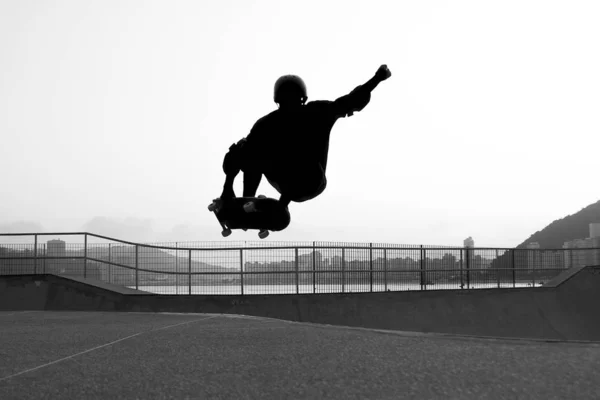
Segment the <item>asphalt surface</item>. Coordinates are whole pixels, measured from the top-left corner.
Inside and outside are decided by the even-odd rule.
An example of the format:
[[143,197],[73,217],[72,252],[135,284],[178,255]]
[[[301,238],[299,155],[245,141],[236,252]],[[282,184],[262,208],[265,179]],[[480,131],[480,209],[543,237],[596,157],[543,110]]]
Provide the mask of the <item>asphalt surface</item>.
[[399,399],[405,398],[426,399],[512,399],[519,398],[536,399],[600,399],[600,344],[523,340],[470,338],[428,334],[418,334],[289,322],[265,318],[222,315],[78,312],[0,312],[0,399],[70,398],[87,399],[188,399]]

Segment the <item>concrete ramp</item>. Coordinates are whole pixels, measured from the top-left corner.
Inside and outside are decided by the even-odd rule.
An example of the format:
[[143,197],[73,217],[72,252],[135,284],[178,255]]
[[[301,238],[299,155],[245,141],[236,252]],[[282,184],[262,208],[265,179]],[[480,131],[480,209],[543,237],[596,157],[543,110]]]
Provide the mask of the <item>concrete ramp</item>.
[[37,274],[35,275],[12,275],[0,276],[0,311],[37,310],[63,310],[114,311],[119,309],[119,305],[123,303],[127,295],[151,295],[150,293],[126,288],[122,286],[109,284],[98,280],[61,276],[50,274]]
[[75,280],[52,275],[0,276],[0,310],[58,310],[165,312],[183,312],[237,314],[277,318],[293,321],[408,331],[484,336],[527,338],[554,340],[579,340],[600,341],[600,314],[597,309],[600,302],[600,265],[570,269],[540,288],[416,291],[371,293],[221,296],[193,295],[156,295],[89,280]]

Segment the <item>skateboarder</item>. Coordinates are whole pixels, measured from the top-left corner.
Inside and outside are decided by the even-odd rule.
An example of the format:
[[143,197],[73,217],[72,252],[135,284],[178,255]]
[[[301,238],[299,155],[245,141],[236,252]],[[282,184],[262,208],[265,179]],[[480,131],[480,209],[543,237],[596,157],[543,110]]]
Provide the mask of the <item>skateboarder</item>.
[[225,201],[235,197],[233,183],[240,170],[244,172],[243,197],[254,197],[263,175],[268,181],[281,195],[279,201],[283,207],[287,207],[291,201],[302,202],[315,198],[324,191],[326,184],[326,172],[330,133],[332,128],[337,120],[362,110],[370,101],[370,95],[377,85],[390,77],[391,73],[386,65],[382,65],[371,79],[335,101],[314,101],[307,103],[307,89],[302,79],[294,75],[286,75],[279,78],[274,85],[274,100],[280,108],[257,120],[247,137],[232,145],[224,158],[223,167],[226,177],[221,199]]

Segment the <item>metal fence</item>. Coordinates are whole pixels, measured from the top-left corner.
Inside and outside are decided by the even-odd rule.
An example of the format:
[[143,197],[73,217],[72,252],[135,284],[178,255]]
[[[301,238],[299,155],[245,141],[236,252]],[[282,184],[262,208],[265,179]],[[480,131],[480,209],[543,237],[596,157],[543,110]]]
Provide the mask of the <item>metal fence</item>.
[[511,288],[541,285],[572,266],[600,264],[600,249],[527,249],[505,248],[459,248],[455,247],[366,243],[302,242],[222,242],[141,244],[84,232],[69,233],[0,234],[0,261],[0,275],[49,273],[66,276],[88,278],[149,292],[165,294],[211,294],[216,295],[239,294],[243,295],[354,292],[371,292],[417,290]]

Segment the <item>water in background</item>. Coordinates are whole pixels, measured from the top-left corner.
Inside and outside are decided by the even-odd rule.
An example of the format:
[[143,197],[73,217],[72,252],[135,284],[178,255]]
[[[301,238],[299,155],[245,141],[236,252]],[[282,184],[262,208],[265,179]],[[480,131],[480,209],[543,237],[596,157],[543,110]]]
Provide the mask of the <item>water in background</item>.
[[[297,288],[295,284],[285,285],[244,285],[243,290],[243,295],[276,294],[293,294],[298,293],[302,294],[323,293],[348,293],[371,292],[370,284],[348,284],[343,287],[341,285],[305,284],[300,284]],[[197,295],[238,295],[242,294],[242,289],[240,285],[220,285],[216,286],[204,285],[192,285],[190,294],[190,286],[180,286],[170,285],[168,286],[139,286],[138,290],[159,294],[180,295],[192,294]],[[399,291],[447,290],[460,289],[460,284],[443,284],[427,285],[425,288],[418,284],[374,284],[372,292]],[[513,287],[512,283],[479,283],[470,285],[469,289],[517,288],[532,287],[540,287],[541,283],[516,283]],[[127,286],[133,290],[136,286]]]

